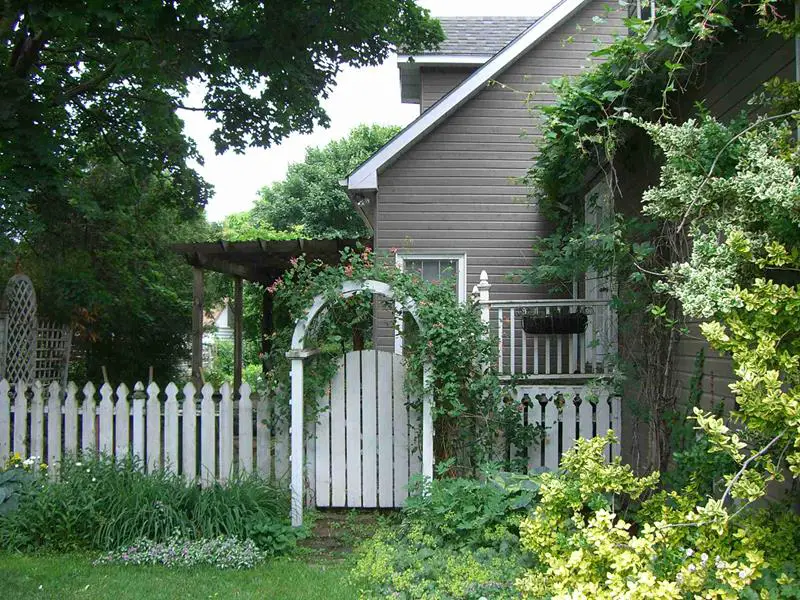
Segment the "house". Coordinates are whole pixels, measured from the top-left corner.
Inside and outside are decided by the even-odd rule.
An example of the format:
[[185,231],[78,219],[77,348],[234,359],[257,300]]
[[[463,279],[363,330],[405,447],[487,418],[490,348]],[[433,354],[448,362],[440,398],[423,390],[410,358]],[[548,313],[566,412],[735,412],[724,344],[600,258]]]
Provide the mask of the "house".
[[[507,276],[530,265],[533,237],[547,234],[551,226],[528,198],[526,186],[519,181],[536,157],[540,134],[534,110],[555,100],[549,84],[554,78],[579,74],[592,63],[591,53],[626,32],[627,8],[602,0],[563,0],[542,16],[528,19],[454,18],[440,20],[447,38],[437,51],[415,56],[398,55],[402,101],[420,103],[421,115],[349,175],[344,183],[353,202],[374,233],[374,247],[380,252],[394,252],[399,268],[418,270],[426,279],[439,279],[444,271],[456,273],[458,297],[465,302],[473,290],[483,298],[483,316],[499,339],[501,374],[522,376],[530,386],[523,388],[532,397],[541,392],[568,391],[585,397],[587,382],[607,373],[606,358],[616,341],[615,321],[609,307],[610,288],[576,281],[569,297],[554,298],[545,290],[512,280]],[[526,333],[522,327],[526,316],[543,320],[583,312],[588,313],[586,332]],[[400,351],[402,343],[388,311],[377,310],[374,331],[375,347]],[[612,408],[612,422],[621,416]]]
[[225,298],[222,305],[216,307],[209,312],[205,313],[203,321],[204,332],[202,337],[203,351],[203,363],[207,368],[213,360],[219,342],[228,342],[233,343],[234,339],[234,318],[233,311],[230,305],[230,299]]
[[[421,115],[355,170],[343,181],[356,208],[374,231],[374,248],[385,253],[396,249],[397,266],[418,270],[427,278],[437,279],[443,269],[457,273],[459,297],[464,301],[475,285],[483,296],[484,317],[500,340],[499,370],[538,385],[578,390],[584,382],[606,374],[605,357],[614,354],[620,331],[609,307],[612,283],[591,275],[574,283],[570,299],[553,299],[544,289],[527,286],[506,277],[530,264],[532,239],[548,234],[551,226],[527,198],[527,189],[517,181],[535,161],[541,134],[533,111],[555,100],[548,83],[556,78],[578,74],[591,63],[591,52],[627,31],[624,21],[630,9],[606,0],[563,0],[512,38],[519,20],[442,19],[447,38],[438,51],[412,57],[401,54],[398,58],[403,102],[419,102]],[[795,64],[793,44],[780,39],[746,35],[711,59],[701,87],[686,93],[686,107],[703,98],[711,113],[726,118],[736,113],[763,82],[774,76],[792,74]],[[642,191],[658,179],[658,164],[641,151],[621,159],[622,200],[616,198],[617,210],[638,212]],[[584,334],[528,335],[522,330],[523,313],[552,315],[586,310],[589,322]],[[704,367],[703,389],[708,402],[730,397],[731,362],[709,351]],[[678,395],[685,393],[694,370],[695,354],[705,344],[696,336],[684,336],[677,345],[674,377]],[[389,313],[377,313],[375,327],[376,347],[401,349]],[[599,174],[587,174],[586,195],[610,200],[614,197]],[[623,439],[633,424],[622,400]],[[602,220],[606,210],[587,211],[586,219]],[[632,6],[642,14],[651,7],[640,1]],[[510,39],[496,51],[503,32]]]

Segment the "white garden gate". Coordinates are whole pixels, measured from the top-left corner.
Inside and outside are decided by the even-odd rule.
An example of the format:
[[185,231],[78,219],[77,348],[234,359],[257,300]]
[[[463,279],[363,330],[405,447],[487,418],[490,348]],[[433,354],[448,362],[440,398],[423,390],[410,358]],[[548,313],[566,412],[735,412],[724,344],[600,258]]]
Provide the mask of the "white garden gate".
[[[388,394],[381,395],[378,381],[378,354],[375,354],[375,368],[369,366],[362,372],[363,354],[357,359],[352,353],[344,357],[344,373],[356,373],[355,363],[359,362],[358,377],[345,378],[341,385],[336,384],[339,374],[333,379],[331,387],[344,390],[334,401],[333,391],[329,399],[332,411],[336,410],[337,420],[334,424],[332,413],[329,428],[330,449],[328,455],[331,461],[341,461],[341,452],[335,452],[332,445],[337,444],[337,451],[344,440],[345,458],[345,499],[353,502],[347,506],[364,505],[364,465],[371,499],[372,488],[378,481],[379,447],[377,409],[388,401]],[[322,295],[316,297],[305,316],[297,321],[292,339],[291,350],[286,354],[291,360],[291,419],[290,423],[291,461],[292,525],[298,527],[302,525],[304,497],[305,440],[303,396],[304,392],[304,359],[314,354],[316,349],[305,349],[306,333],[313,320],[327,303]],[[377,281],[344,281],[341,290],[342,298],[362,293],[378,294],[397,302],[401,310],[409,314],[419,323],[416,305],[412,300],[396,298],[391,285]],[[429,480],[433,478],[433,432],[432,397],[426,394],[421,400],[421,475]],[[341,499],[341,471],[329,464],[328,472],[337,474],[330,482],[331,501]],[[431,376],[431,367],[426,363],[423,374],[423,385],[426,389]],[[324,463],[321,467],[314,467],[315,481],[319,472],[325,488]],[[343,404],[346,415],[343,438],[340,417]],[[392,495],[397,481],[402,481],[403,473],[396,478],[393,473]],[[392,389],[394,390],[395,362],[392,358]],[[395,404],[399,396],[392,391],[391,404]],[[360,411],[355,408],[361,398]],[[365,393],[368,401],[365,406],[363,402]],[[403,377],[398,377],[398,383],[402,385]],[[402,418],[398,412],[398,422],[402,424]],[[402,431],[397,437],[402,440]],[[362,424],[366,424],[366,435]]]
[[348,352],[343,358],[325,396],[319,399],[320,414],[315,429],[314,467],[313,482],[317,507],[392,508],[401,506],[407,496],[407,485],[411,476],[421,473],[422,459],[419,448],[420,414],[414,407],[419,405],[417,399],[409,397],[404,389],[405,371],[401,356],[385,351],[368,350]]

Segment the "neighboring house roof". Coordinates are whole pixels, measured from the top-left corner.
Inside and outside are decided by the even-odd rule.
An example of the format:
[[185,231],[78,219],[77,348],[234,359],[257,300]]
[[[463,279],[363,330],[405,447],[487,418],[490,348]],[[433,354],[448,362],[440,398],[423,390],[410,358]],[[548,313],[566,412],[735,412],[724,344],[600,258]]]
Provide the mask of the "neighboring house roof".
[[378,180],[378,173],[390,165],[401,155],[467,101],[481,91],[488,82],[500,74],[548,34],[572,16],[592,0],[562,0],[449,93],[432,106],[393,138],[349,175],[345,181],[349,192],[357,193],[377,190]]

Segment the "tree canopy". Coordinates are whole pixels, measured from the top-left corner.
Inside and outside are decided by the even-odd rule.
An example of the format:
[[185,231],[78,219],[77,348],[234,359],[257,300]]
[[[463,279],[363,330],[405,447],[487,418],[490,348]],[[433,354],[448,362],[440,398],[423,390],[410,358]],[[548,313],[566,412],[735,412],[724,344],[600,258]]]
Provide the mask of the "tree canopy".
[[285,180],[263,188],[255,205],[250,213],[252,221],[260,226],[283,230],[301,227],[304,236],[310,238],[354,238],[372,235],[357,214],[340,181],[382,146],[400,130],[397,126],[361,125],[352,130],[347,137],[333,141],[323,147],[308,148],[304,162],[290,165]]
[[[199,211],[213,191],[191,165],[202,160],[192,140],[184,133],[180,110],[202,111],[217,125],[212,137],[217,153],[274,145],[293,132],[307,132],[329,121],[319,101],[328,95],[342,66],[378,65],[396,45],[418,48],[434,45],[443,37],[438,23],[412,0],[248,0],[214,1],[108,0],[101,2],[10,0],[0,3],[0,273],[9,274],[17,258],[36,283],[42,316],[77,324],[88,376],[97,378],[100,364],[107,366],[113,379],[130,381],[145,377],[147,365],[154,365],[157,377],[169,376],[186,349],[190,308],[190,272],[168,246],[172,242],[207,239],[220,233],[206,224]],[[283,235],[271,228],[255,230],[233,219],[222,226],[223,231],[266,237]],[[188,105],[189,86],[202,90],[202,102]],[[206,290],[209,304],[225,290]]]
[[[342,65],[378,65],[397,44],[414,49],[435,44],[443,37],[438,23],[412,0],[277,0],[266,3],[255,0],[168,2],[152,0],[94,2],[9,0],[0,6],[0,197],[3,203],[3,232],[15,236],[25,232],[32,202],[33,210],[63,194],[64,174],[79,174],[98,156],[115,158],[139,175],[167,171],[175,187],[170,201],[203,206],[210,192],[186,160],[200,158],[192,141],[185,136],[177,109],[200,110],[218,125],[212,136],[217,152],[276,144],[293,132],[308,132],[329,120],[319,100],[327,96]],[[201,106],[187,106],[184,99],[191,81],[203,84],[204,96]]]

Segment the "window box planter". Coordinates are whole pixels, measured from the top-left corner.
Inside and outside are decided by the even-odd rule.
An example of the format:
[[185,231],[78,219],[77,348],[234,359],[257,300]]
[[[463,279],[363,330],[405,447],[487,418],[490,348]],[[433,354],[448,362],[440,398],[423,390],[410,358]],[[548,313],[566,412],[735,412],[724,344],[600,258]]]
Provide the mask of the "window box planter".
[[532,313],[523,315],[522,329],[528,334],[579,334],[584,332],[588,323],[588,317],[585,311],[581,311],[570,313],[566,312],[550,314]]

